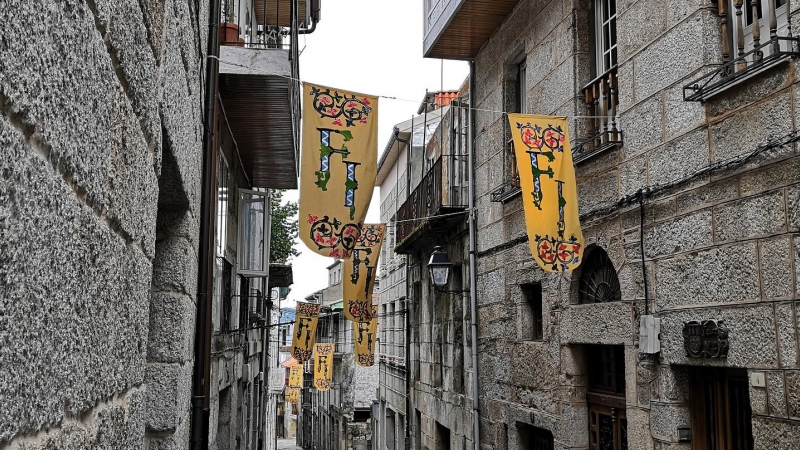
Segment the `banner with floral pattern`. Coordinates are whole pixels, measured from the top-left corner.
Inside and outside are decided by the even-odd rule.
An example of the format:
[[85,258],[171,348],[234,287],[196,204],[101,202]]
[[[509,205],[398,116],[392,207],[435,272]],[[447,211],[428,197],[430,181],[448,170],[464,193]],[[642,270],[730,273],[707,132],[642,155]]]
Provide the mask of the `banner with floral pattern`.
[[355,360],[358,365],[364,367],[369,367],[374,365],[374,359],[378,322],[377,309],[377,305],[371,305],[371,320],[367,321],[358,321],[353,323]]
[[287,387],[285,391],[285,401],[296,406],[299,402],[301,388],[291,387]]
[[300,363],[310,360],[313,353],[313,346],[315,342],[317,323],[321,305],[312,303],[302,302],[298,301],[296,305],[296,313],[293,332],[292,351],[292,356]]
[[333,373],[334,345],[333,343],[316,343],[314,349],[314,385],[318,391],[326,391],[330,389],[332,383]]
[[566,118],[536,115],[508,114],[513,140],[519,175],[529,243],[534,259],[541,268],[548,272],[570,272],[581,264],[584,242],[579,219],[576,183]]
[[299,214],[299,235],[304,244],[312,251],[323,256],[346,259],[351,257],[372,196],[377,172],[377,150],[378,98],[327,87],[304,83],[304,107],[300,183]]
[[345,317],[349,320],[355,322],[369,322],[372,318],[372,296],[378,270],[378,261],[386,228],[385,224],[366,224],[362,228],[350,259],[344,261],[343,286],[343,305]]

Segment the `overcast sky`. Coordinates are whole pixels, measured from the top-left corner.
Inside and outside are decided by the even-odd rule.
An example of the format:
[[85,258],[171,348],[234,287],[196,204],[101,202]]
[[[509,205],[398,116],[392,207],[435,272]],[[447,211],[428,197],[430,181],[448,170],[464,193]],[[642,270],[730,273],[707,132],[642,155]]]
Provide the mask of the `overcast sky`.
[[[379,98],[379,139],[375,159],[379,157],[391,135],[394,125],[409,119],[414,115],[427,90],[441,90],[443,81],[444,90],[458,89],[469,73],[466,62],[444,61],[443,68],[440,60],[422,58],[423,18],[423,0],[327,0],[322,2],[321,20],[314,34],[300,36],[300,76],[303,80],[341,89],[375,95],[396,97],[407,101]],[[334,260],[314,254],[298,241],[295,246],[302,254],[292,260],[294,284],[288,298],[292,303],[327,285],[327,268]],[[376,187],[366,220],[368,224],[378,222],[380,209],[378,191]],[[297,201],[298,191],[288,191],[284,198]]]

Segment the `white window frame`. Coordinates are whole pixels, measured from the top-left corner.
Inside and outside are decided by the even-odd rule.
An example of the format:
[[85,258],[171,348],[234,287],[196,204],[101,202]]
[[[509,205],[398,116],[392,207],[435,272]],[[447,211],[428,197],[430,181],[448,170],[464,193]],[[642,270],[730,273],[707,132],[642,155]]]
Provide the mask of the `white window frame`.
[[[616,66],[619,57],[616,55],[618,39],[617,32],[617,15],[616,0],[594,0],[594,33],[595,67],[596,73],[595,77],[601,76]],[[607,28],[609,31],[609,42],[611,39],[613,29],[613,44],[606,42],[604,32]],[[612,1],[614,2],[614,11],[610,11]],[[608,11],[608,18],[605,17]],[[608,55],[608,61],[605,60]]]
[[[752,9],[750,5],[750,0],[743,0],[742,12],[742,16],[744,40],[744,53],[748,53],[754,49],[754,45],[753,34],[754,30],[753,25],[754,20],[751,19],[748,25],[748,14],[752,18]],[[775,5],[778,0],[759,0],[761,4],[762,17],[759,19],[760,41],[761,46],[770,40],[770,29],[768,9]],[[735,0],[728,0],[729,4],[730,29],[731,59],[735,59],[739,57],[739,52],[737,40],[738,32],[738,21],[736,15]],[[787,0],[782,6],[775,8],[775,13],[777,25],[777,36],[787,36],[788,32],[788,15],[789,3]],[[768,56],[772,50],[769,46],[763,48],[764,56]],[[747,57],[748,62],[753,62],[753,54]]]
[[[270,190],[263,191],[246,189],[238,189],[239,199],[237,249],[237,268],[236,273],[247,277],[266,277],[269,273],[269,258],[271,239],[271,221]],[[244,240],[245,236],[244,231],[245,221],[243,216],[244,210],[245,195],[249,195],[260,196],[264,198],[264,211],[262,260],[262,270],[256,270],[244,269],[241,262],[244,258]]]

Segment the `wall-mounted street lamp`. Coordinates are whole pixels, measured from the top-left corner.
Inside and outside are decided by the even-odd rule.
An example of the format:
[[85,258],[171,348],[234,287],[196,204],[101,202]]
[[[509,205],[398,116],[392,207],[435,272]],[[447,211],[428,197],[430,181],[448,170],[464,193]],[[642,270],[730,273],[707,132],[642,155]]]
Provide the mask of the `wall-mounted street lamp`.
[[428,263],[428,268],[432,284],[438,289],[445,287],[448,282],[450,270],[453,265],[448,258],[447,253],[443,251],[441,246],[436,246]]

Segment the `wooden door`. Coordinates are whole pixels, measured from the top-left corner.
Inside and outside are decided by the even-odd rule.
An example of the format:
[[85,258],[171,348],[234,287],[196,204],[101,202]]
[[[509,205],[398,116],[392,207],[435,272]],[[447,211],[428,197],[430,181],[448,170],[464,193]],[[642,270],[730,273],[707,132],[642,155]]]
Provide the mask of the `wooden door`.
[[590,450],[627,450],[627,422],[624,408],[617,408],[605,405],[589,403]]

